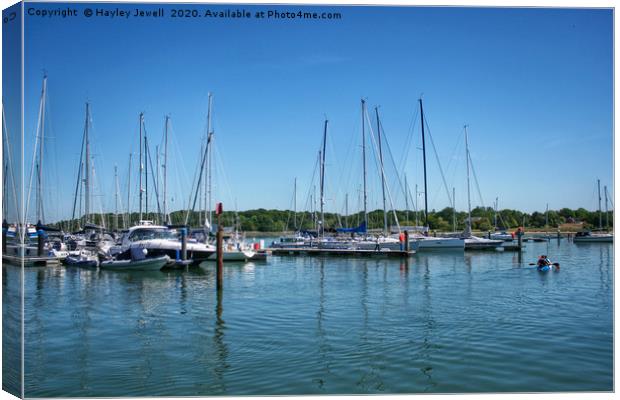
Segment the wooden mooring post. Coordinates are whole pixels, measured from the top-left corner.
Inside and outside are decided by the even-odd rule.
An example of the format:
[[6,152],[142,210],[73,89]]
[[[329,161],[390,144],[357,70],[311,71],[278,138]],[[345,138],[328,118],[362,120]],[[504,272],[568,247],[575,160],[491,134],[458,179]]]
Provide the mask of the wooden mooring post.
[[216,286],[218,291],[222,290],[223,286],[223,230],[220,223],[220,216],[223,212],[223,208],[222,203],[217,203],[216,208],[216,213],[218,221],[216,244],[217,259],[216,266],[217,270],[216,277]]
[[181,258],[183,261],[187,260],[187,229],[188,228],[185,227],[181,228]]
[[405,252],[409,253],[409,234],[407,230],[405,230],[404,233],[404,248]]
[[44,256],[44,239],[45,231],[41,229],[37,230],[37,255],[40,257]]
[[9,225],[8,224],[6,220],[3,220],[2,227],[2,250],[3,254],[6,254],[7,252],[7,234]]

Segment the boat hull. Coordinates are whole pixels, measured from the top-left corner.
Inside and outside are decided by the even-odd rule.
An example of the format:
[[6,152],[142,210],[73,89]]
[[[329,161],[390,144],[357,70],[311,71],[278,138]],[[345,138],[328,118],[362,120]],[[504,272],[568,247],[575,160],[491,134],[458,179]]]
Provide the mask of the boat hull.
[[170,258],[166,255],[161,257],[147,258],[140,260],[119,260],[103,261],[100,265],[100,269],[113,270],[124,270],[147,271],[154,271],[162,269],[166,264],[170,262]]
[[576,237],[573,239],[574,243],[613,243],[613,236],[591,236],[587,237]]
[[415,250],[419,252],[422,251],[463,251],[465,248],[465,242],[463,239],[451,238],[442,238],[431,237],[427,238],[416,239],[410,240],[410,248]]
[[[245,261],[251,259],[255,253],[251,251],[223,251],[223,262],[229,261],[227,262],[236,261]],[[217,261],[217,252],[210,255],[206,261]]]
[[84,268],[96,268],[99,264],[98,260],[93,258],[89,259],[82,259],[71,256],[67,256],[64,261],[65,265],[70,266]]

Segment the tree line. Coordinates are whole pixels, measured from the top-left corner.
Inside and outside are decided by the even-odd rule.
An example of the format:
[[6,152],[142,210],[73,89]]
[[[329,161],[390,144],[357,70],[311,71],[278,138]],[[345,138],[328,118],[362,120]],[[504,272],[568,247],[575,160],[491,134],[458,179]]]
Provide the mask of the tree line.
[[[519,227],[540,229],[544,228],[557,229],[560,225],[568,223],[583,223],[583,227],[587,229],[599,228],[599,221],[603,227],[613,228],[613,211],[606,212],[590,211],[583,208],[573,209],[565,208],[543,212],[528,213],[516,210],[504,209],[497,213],[490,207],[479,207],[472,209],[472,230],[487,231],[496,229],[509,230]],[[279,232],[301,230],[316,230],[321,217],[319,213],[269,209],[262,208],[238,212],[226,211],[220,216],[221,224],[227,227],[237,227],[240,231]],[[429,211],[427,220],[423,211],[418,212],[401,210],[388,212],[388,226],[395,226],[397,218],[400,226],[424,226],[428,220],[429,229],[442,232],[461,231],[466,228],[468,213],[458,210],[455,214],[453,208],[447,207],[439,211]],[[138,213],[116,216],[112,213],[90,215],[89,222],[111,229],[122,229],[136,224],[139,219]],[[363,220],[363,212],[346,216],[334,213],[324,213],[325,230],[332,230],[337,228],[359,226]],[[71,220],[65,220],[48,225],[68,231],[76,231],[85,225],[85,218]],[[384,222],[383,210],[377,209],[368,213],[368,229],[382,229]],[[206,218],[205,213],[191,212],[187,220],[187,225],[191,227],[202,227]],[[170,225],[185,225],[187,211],[180,210],[170,213]],[[152,221],[157,224],[164,224],[161,215],[155,213],[143,214],[142,219]],[[213,223],[217,225],[217,217],[213,214]]]

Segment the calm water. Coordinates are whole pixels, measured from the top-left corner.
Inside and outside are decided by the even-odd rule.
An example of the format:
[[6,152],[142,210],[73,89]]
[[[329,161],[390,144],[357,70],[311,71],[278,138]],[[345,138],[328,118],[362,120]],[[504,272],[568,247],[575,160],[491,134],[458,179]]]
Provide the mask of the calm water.
[[[564,241],[528,244],[520,264],[516,253],[418,254],[407,263],[391,259],[273,258],[267,263],[225,266],[223,294],[216,295],[214,268],[175,272],[138,273],[95,271],[61,267],[31,268],[25,271],[25,322],[26,326],[25,393],[27,397],[78,396],[201,395],[367,393],[613,391],[613,246],[605,244],[577,245]],[[19,268],[7,265],[3,266],[3,321],[17,320]],[[17,360],[11,349],[18,345],[19,333],[3,333],[5,380],[19,379],[17,374],[7,374],[8,363]],[[540,273],[527,264],[544,252],[562,265],[561,272]]]

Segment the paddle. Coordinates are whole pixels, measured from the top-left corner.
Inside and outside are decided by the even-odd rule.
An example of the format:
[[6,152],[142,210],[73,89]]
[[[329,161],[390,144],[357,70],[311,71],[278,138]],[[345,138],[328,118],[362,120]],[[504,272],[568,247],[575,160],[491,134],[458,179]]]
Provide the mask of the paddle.
[[[558,263],[553,263],[550,265],[557,267],[555,268],[560,269],[560,264]],[[530,266],[537,265],[537,263],[529,263]]]

